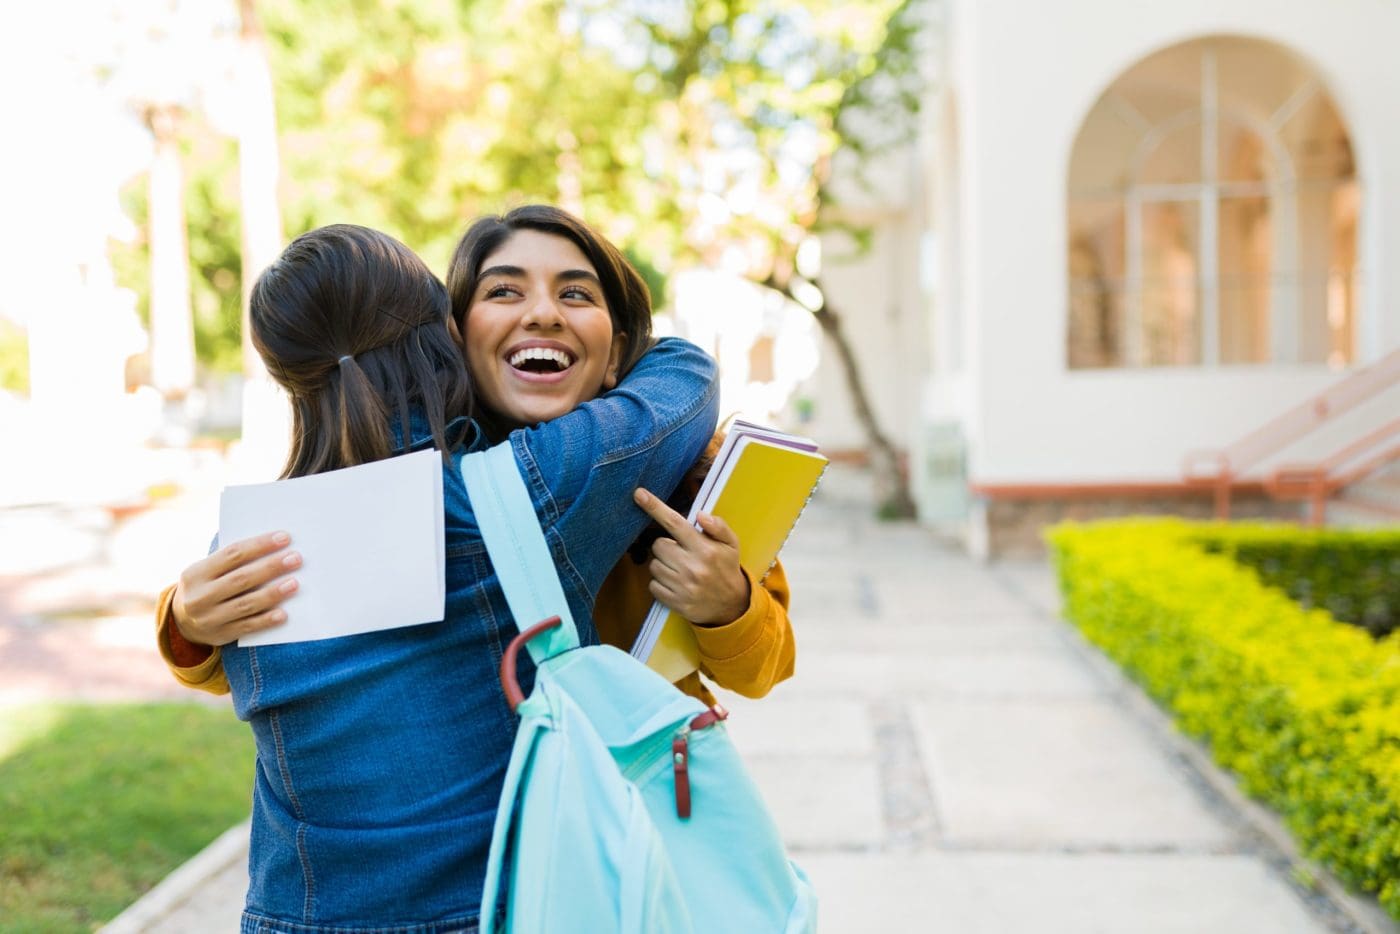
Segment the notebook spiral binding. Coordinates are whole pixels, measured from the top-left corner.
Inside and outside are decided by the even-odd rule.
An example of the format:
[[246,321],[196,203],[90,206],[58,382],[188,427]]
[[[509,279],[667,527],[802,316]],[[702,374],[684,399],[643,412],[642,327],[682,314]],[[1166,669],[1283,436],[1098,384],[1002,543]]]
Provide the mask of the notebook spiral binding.
[[784,538],[773,560],[765,571],[763,575],[757,582],[759,586],[763,585],[772,569],[778,562],[780,556],[792,534],[802,519],[830,465],[829,461],[823,465],[820,472],[815,479],[799,513],[788,533]]

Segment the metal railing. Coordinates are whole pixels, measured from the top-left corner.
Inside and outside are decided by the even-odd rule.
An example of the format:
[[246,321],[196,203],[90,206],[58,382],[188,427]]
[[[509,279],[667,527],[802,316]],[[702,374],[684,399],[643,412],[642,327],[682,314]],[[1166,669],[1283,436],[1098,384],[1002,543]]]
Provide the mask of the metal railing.
[[[1265,490],[1274,498],[1284,500],[1305,500],[1310,503],[1309,521],[1313,526],[1325,523],[1327,502],[1338,491],[1366,477],[1385,466],[1400,459],[1400,419],[1396,419],[1352,443],[1325,460],[1314,463],[1281,465],[1271,472],[1265,482]],[[1378,451],[1372,449],[1391,441],[1395,443]]]
[[[1400,348],[1349,376],[1222,449],[1189,452],[1182,467],[1186,485],[1213,490],[1217,519],[1229,519],[1232,489],[1248,471],[1297,440],[1400,382]],[[1371,448],[1400,433],[1400,423],[1392,422],[1320,462],[1278,468],[1265,480],[1265,490],[1284,499],[1312,499],[1315,513],[1325,514],[1325,500],[1338,490],[1400,457],[1400,445],[1381,451],[1342,472],[1343,468]],[[1319,489],[1326,489],[1321,507],[1316,506]]]

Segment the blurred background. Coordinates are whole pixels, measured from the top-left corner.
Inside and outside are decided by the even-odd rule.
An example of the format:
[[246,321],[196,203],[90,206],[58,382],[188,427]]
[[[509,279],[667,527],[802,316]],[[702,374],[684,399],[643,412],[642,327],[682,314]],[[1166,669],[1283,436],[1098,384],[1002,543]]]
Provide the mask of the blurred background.
[[1400,125],[1392,117],[1400,86],[1390,41],[1400,33],[1400,7],[1371,0],[1186,1],[1144,9],[1102,0],[620,0],[57,0],[13,13],[0,37],[0,118],[9,129],[0,176],[0,438],[0,703],[69,697],[146,696],[164,673],[148,647],[153,594],[207,547],[223,485],[275,477],[286,442],[285,409],[244,338],[250,283],[292,236],[330,222],[356,222],[395,234],[444,275],[453,244],[474,217],[539,200],[576,212],[624,248],[653,286],[659,332],[681,334],[713,351],[723,368],[723,411],[808,434],[852,473],[864,507],[885,517],[915,520],[978,558],[1042,553],[1040,530],[1055,519],[1135,512],[1272,516],[1351,525],[1400,521]]

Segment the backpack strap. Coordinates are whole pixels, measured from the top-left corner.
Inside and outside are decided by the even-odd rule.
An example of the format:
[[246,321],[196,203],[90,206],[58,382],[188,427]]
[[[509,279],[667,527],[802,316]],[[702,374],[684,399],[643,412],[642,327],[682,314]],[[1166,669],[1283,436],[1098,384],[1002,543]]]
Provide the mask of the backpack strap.
[[507,440],[483,452],[470,453],[461,459],[461,472],[492,564],[518,628],[522,631],[538,622],[557,615],[562,625],[542,632],[527,643],[527,648],[536,664],[579,645],[578,634],[548,546],[510,444]]

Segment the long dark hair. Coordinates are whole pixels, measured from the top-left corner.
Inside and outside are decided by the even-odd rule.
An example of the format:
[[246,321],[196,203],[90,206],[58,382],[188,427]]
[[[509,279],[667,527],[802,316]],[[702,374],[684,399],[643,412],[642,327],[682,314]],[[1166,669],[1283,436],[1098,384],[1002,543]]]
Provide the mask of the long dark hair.
[[392,416],[397,414],[404,441],[408,440],[410,406],[424,413],[436,444],[445,454],[456,440],[445,437],[447,421],[471,410],[472,392],[460,349],[449,332],[450,305],[444,285],[413,252],[395,238],[361,226],[336,224],[311,231],[295,239],[255,282],[250,301],[252,340],[274,379],[289,392],[293,414],[292,446],[282,477],[297,477],[386,458],[393,452]]
[[530,230],[560,236],[574,243],[588,259],[598,274],[615,333],[626,335],[620,359],[619,375],[625,375],[652,344],[652,310],[650,293],[645,281],[620,250],[581,220],[556,207],[536,204],[520,206],[503,215],[482,217],[472,223],[457,245],[448,269],[447,284],[454,319],[465,334],[465,322],[484,261],[517,231]]

